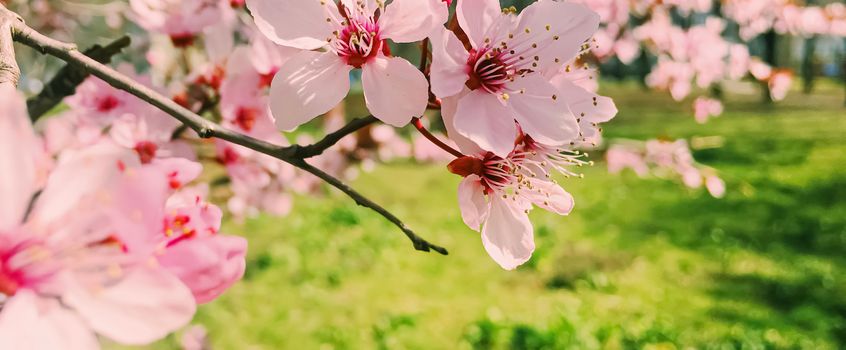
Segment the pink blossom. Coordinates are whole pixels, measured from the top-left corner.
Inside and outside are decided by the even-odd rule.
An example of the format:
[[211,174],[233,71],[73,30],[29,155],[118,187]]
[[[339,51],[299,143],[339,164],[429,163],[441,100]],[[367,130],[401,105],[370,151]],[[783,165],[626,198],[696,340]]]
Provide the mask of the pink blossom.
[[703,177],[699,168],[696,164],[687,142],[684,140],[668,141],[662,140],[651,140],[646,142],[646,160],[658,167],[659,175],[667,174],[679,176],[684,184],[688,187],[695,189],[701,187],[703,182]]
[[[0,314],[0,349],[51,348],[90,349],[98,347],[95,333],[125,344],[147,344],[186,324],[194,313],[194,303],[189,291],[178,280],[159,268],[148,265],[124,253],[118,245],[109,243],[110,234],[130,217],[115,215],[112,203],[128,201],[122,193],[110,190],[112,184],[127,174],[121,171],[122,167],[135,161],[131,152],[107,144],[65,154],[51,173],[29,216],[23,216],[36,189],[31,155],[35,145],[34,136],[25,113],[16,112],[13,106],[22,106],[22,100],[11,85],[1,84],[0,96],[18,101],[6,101],[0,115],[2,140],[8,143],[0,147],[1,159],[17,171],[0,173],[0,187],[4,188],[0,214],[0,294],[7,296]],[[136,214],[143,216],[146,211],[140,211]]]
[[613,100],[608,97],[596,94],[593,90],[584,87],[584,80],[596,81],[596,73],[589,66],[577,67],[574,62],[547,74],[550,82],[560,93],[560,99],[566,104],[568,109],[575,115],[579,129],[579,133],[576,139],[571,140],[571,144],[597,144],[601,136],[601,124],[609,121],[617,115],[618,110]]
[[[577,0],[571,2],[583,4],[599,15],[602,23],[610,26],[623,26],[629,21],[629,11],[630,3],[626,0]],[[611,33],[616,34],[614,30],[608,32]]]
[[[428,104],[427,81],[421,72],[405,59],[391,56],[385,39],[401,43],[421,40],[446,21],[447,9],[441,0],[395,0],[386,6],[382,3],[343,0],[339,2],[311,0],[251,0],[247,3],[261,32],[278,44],[302,50],[283,65],[272,84],[270,95],[270,107],[279,129],[290,130],[328,111],[346,96],[350,87],[349,71],[356,68],[362,68],[362,81],[367,107],[374,116],[393,126],[404,126],[414,117],[422,115]],[[312,51],[326,47],[326,51]],[[375,16],[377,8],[381,15]]]
[[750,74],[755,78],[762,81],[766,81],[772,74],[773,70],[770,66],[758,59],[753,59],[750,64],[749,69]]
[[633,38],[631,34],[627,34],[615,42],[613,47],[614,51],[618,58],[622,63],[627,65],[632,63],[639,56],[641,52],[640,44]]
[[457,159],[450,163],[450,171],[465,177],[458,189],[459,202],[464,222],[471,228],[481,232],[483,245],[490,256],[502,267],[509,270],[513,269],[529,260],[535,248],[532,225],[528,217],[528,213],[534,205],[561,215],[568,215],[574,206],[574,201],[571,195],[544,175],[548,175],[547,168],[527,151],[519,151],[507,158],[501,158],[490,152],[481,153]]
[[180,345],[183,350],[207,350],[211,349],[208,338],[208,331],[201,325],[192,325],[184,332],[180,339]]
[[443,100],[444,121],[452,138],[466,156],[454,160],[448,167],[452,173],[465,177],[458,189],[459,203],[463,220],[470,228],[481,232],[483,245],[490,256],[502,267],[511,270],[529,260],[535,248],[532,225],[528,218],[529,211],[536,206],[560,215],[568,215],[574,206],[574,199],[551,178],[557,172],[567,176],[581,176],[571,171],[571,167],[588,164],[580,152],[542,144],[525,134],[520,135],[517,146],[504,158],[483,150],[470,140],[459,134],[450,126],[458,104],[456,97]]
[[717,117],[721,115],[723,111],[723,107],[722,103],[718,100],[704,97],[698,97],[694,102],[694,112],[696,121],[700,123],[705,123],[711,117]]
[[712,175],[706,177],[705,182],[706,187],[708,191],[713,197],[718,198],[723,198],[725,194],[726,188],[724,181],[717,176]]
[[187,46],[192,44],[196,36],[208,27],[220,22],[231,10],[228,1],[222,0],[130,0],[130,6],[132,10],[131,18],[139,25],[148,31],[159,32],[170,36],[175,46]]
[[786,70],[777,70],[769,77],[768,83],[770,90],[771,96],[774,101],[780,101],[784,99],[792,86],[793,76],[791,72]]
[[638,176],[643,177],[649,173],[649,169],[644,159],[644,155],[637,151],[625,146],[619,145],[614,145],[609,148],[606,154],[607,165],[609,173],[618,173],[627,168],[632,169]]
[[[129,254],[154,257],[163,269],[177,278],[189,289],[197,303],[205,303],[215,299],[244,274],[246,242],[243,238],[219,234],[222,212],[218,207],[204,201],[204,189],[182,187],[197,177],[202,170],[201,164],[178,158],[157,160],[146,166],[126,166],[126,175],[117,182],[115,192],[131,201],[116,201],[112,204],[117,213],[135,213],[139,214],[118,228],[115,238]],[[127,214],[121,214],[119,218],[125,218]]]
[[166,241],[164,253],[158,257],[158,261],[181,280],[192,292],[198,303],[206,303],[214,300],[243,276],[245,267],[246,240],[240,237],[218,234],[222,215],[220,208],[205,202],[205,190],[197,190],[193,188],[186,188],[170,197],[167,203],[167,215],[164,220]]
[[691,81],[694,75],[694,71],[690,65],[686,63],[676,62],[666,58],[662,57],[650,73],[646,78],[646,83],[652,87],[668,89],[672,97],[677,101],[684,99],[692,90]]
[[[422,163],[446,163],[454,159],[454,157],[422,136],[415,136],[412,141],[413,153],[414,159]],[[433,133],[434,136],[441,140],[443,140],[451,147],[458,147],[452,141],[446,138],[446,136],[439,133]]]
[[[114,88],[98,78],[89,76],[76,90],[76,94],[64,100],[71,109],[78,113],[79,122],[99,126],[109,125],[115,119],[127,114],[134,114],[147,109],[142,101],[128,93]],[[135,74],[134,69],[127,65],[122,65],[117,69],[122,73],[149,85],[149,79],[145,79]]]
[[463,0],[458,2],[456,15],[467,40],[464,44],[452,32],[444,30],[432,36],[434,51],[431,69],[432,93],[442,98],[460,95],[454,121],[455,131],[502,158],[511,152],[518,128],[535,139],[546,144],[557,145],[565,144],[579,137],[576,119],[559,98],[560,92],[538,72],[553,70],[572,60],[582,51],[584,42],[598,29],[599,16],[582,5],[551,1],[541,1],[531,4],[518,15],[503,12],[496,0],[475,1]]
[[385,125],[377,125],[370,130],[372,139],[379,145],[378,150],[378,156],[381,161],[389,161],[396,158],[407,158],[411,156],[412,152],[412,148],[408,141],[396,133],[395,129]]
[[264,83],[265,79],[263,73],[260,73],[252,63],[251,57],[253,56],[250,49],[246,47],[239,47],[232,54],[227,63],[226,72],[221,84],[220,92],[221,98],[220,105],[221,113],[226,124],[252,136],[274,143],[285,143],[284,139],[277,131],[267,109],[267,100]]
[[751,57],[747,46],[740,44],[734,44],[730,47],[728,71],[728,78],[736,80],[743,78],[749,72],[751,63]]
[[222,141],[216,141],[218,160],[225,166],[230,179],[233,195],[229,200],[227,206],[231,213],[238,219],[255,216],[261,211],[280,216],[285,215],[292,209],[292,197],[287,191],[289,183],[293,182],[296,175],[295,171],[290,165],[279,162],[274,158],[237,145]]
[[836,36],[846,36],[846,4],[840,3],[831,3],[826,6],[825,9],[826,12],[831,19],[829,31],[830,34]]

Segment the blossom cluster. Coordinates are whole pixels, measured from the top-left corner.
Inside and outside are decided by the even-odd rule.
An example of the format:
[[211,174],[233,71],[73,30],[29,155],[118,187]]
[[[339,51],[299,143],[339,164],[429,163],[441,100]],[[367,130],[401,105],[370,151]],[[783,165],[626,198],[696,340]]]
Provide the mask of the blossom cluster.
[[[724,1],[718,6],[714,0],[681,0],[665,1],[643,0],[632,1],[618,0],[577,0],[601,15],[601,25],[592,42],[591,58],[603,62],[615,58],[627,65],[634,63],[637,58],[646,59],[647,53],[655,57],[656,61],[645,81],[650,87],[668,91],[675,100],[679,101],[727,81],[735,81],[749,77],[758,81],[769,90],[771,99],[777,101],[785,98],[793,80],[793,73],[788,69],[774,67],[751,54],[747,44],[760,35],[770,32],[807,38],[814,36],[846,36],[846,6],[837,2],[821,6],[799,6],[796,2],[780,0],[736,0]],[[695,101],[696,120],[702,122],[702,103]]]
[[607,164],[609,173],[619,173],[628,168],[640,177],[644,177],[650,174],[660,177],[679,179],[686,187],[693,189],[706,188],[709,194],[716,198],[721,198],[725,195],[726,189],[725,183],[714,169],[697,163],[694,159],[687,140],[667,140],[653,139],[644,143],[636,142],[620,142],[608,148],[606,155]]
[[[348,94],[351,70],[361,70],[361,81],[368,111],[386,124],[399,127],[422,115],[430,105],[439,105],[449,137],[459,148],[444,147],[455,157],[448,169],[464,178],[458,193],[465,224],[482,233],[483,245],[494,260],[508,270],[528,261],[534,249],[533,230],[527,214],[534,205],[566,216],[573,207],[573,199],[553,178],[554,173],[574,174],[569,168],[586,163],[572,147],[598,135],[598,124],[610,120],[617,113],[612,101],[579,86],[576,59],[587,48],[586,44],[598,27],[600,17],[581,5],[552,1],[538,1],[519,13],[501,8],[497,1],[457,1],[455,19],[447,30],[448,3],[437,0],[396,0],[386,5],[370,1],[308,2],[295,5],[287,1],[249,0],[247,4],[254,16],[258,30],[275,43],[298,50],[278,71],[270,87],[270,111],[280,130],[291,130],[330,110]],[[391,55],[389,43],[415,42],[427,38],[432,42],[432,64],[422,71],[402,58]]]
[[820,35],[846,36],[846,4],[834,2],[824,6],[799,6],[793,2],[782,0],[732,0],[726,2],[723,11],[726,16],[740,25],[740,35],[742,39],[749,40],[770,30],[774,30],[779,33],[803,36]]
[[[0,186],[4,194],[0,204],[0,295],[4,298],[0,312],[0,349],[96,349],[98,335],[125,344],[146,344],[161,338],[190,322],[198,303],[206,303],[219,296],[244,274],[246,242],[243,238],[220,234],[222,210],[206,201],[207,187],[190,185],[202,171],[202,164],[170,154],[155,157],[158,114],[123,114],[112,122],[110,136],[100,134],[100,126],[108,117],[104,114],[82,113],[52,121],[41,134],[33,130],[22,98],[11,84],[0,84],[0,134],[3,169],[16,169],[0,173]],[[115,94],[96,99],[74,99],[74,109],[101,108],[114,112],[131,104],[122,95]],[[68,123],[78,123],[79,128],[65,128]]]

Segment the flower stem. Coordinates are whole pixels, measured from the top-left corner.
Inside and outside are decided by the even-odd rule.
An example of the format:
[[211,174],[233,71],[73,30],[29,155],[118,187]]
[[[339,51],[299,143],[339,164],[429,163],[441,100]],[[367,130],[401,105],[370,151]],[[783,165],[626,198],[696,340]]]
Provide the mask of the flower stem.
[[434,144],[449,153],[458,158],[464,157],[465,155],[440,140],[428,131],[423,124],[420,118],[414,118],[412,122],[417,130],[425,137]]

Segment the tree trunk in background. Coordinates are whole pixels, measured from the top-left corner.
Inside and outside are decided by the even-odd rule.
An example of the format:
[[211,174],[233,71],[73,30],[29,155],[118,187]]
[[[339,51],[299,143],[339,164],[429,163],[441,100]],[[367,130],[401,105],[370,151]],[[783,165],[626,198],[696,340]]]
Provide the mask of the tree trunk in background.
[[649,74],[652,68],[650,62],[648,55],[645,50],[641,50],[641,53],[634,64],[635,68],[635,73],[637,76],[641,85],[645,89],[647,89],[646,78]]
[[809,94],[813,91],[814,85],[814,81],[816,77],[815,56],[815,51],[817,40],[817,36],[815,35],[804,40],[803,57],[801,68],[801,73],[803,81],[803,91],[805,94]]
[[[765,62],[774,68],[778,67],[777,64],[777,33],[772,29],[763,35],[765,53],[763,58]],[[774,102],[772,99],[769,86],[765,81],[762,85],[762,99],[764,103],[770,104]]]

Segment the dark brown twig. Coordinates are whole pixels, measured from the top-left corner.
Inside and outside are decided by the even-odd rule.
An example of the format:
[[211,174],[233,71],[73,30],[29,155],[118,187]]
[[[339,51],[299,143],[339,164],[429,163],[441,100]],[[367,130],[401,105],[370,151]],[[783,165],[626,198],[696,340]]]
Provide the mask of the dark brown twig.
[[356,118],[338,130],[328,134],[321,140],[313,144],[305,146],[298,146],[300,145],[291,146],[294,150],[293,155],[297,158],[308,159],[320,155],[326,150],[334,145],[343,138],[353,133],[378,121],[374,116],[370,115],[366,117]]
[[[85,70],[81,69],[74,65],[69,64],[60,70],[42,90],[38,95],[28,99],[27,106],[31,120],[35,122],[45,114],[58,105],[65,98],[76,93],[76,88],[81,84],[89,77],[89,73]],[[125,36],[105,46],[96,45],[83,53],[98,62],[106,64],[111,62],[113,56],[118,54],[132,42],[128,36]]]

